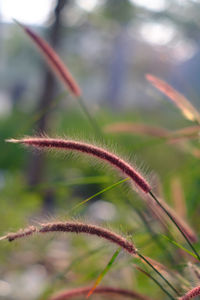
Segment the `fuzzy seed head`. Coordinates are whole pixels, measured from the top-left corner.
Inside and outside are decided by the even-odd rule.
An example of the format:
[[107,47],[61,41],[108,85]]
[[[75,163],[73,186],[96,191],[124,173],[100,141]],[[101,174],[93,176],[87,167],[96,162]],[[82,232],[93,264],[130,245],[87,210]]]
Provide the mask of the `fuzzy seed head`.
[[85,233],[91,235],[95,235],[99,237],[107,240],[121,247],[128,252],[133,255],[137,255],[137,251],[134,245],[130,242],[121,236],[107,229],[98,226],[75,222],[67,222],[65,223],[62,222],[58,223],[54,223],[42,224],[42,226],[39,230],[40,233],[55,232],[72,232],[77,234],[81,233]]
[[133,243],[127,240],[123,237],[107,229],[103,228],[99,226],[92,225],[78,222],[61,222],[57,223],[53,222],[55,223],[50,223],[40,224],[40,225],[39,229],[38,227],[31,226],[23,230],[21,228],[18,232],[14,233],[10,233],[7,235],[1,238],[2,240],[6,239],[10,242],[24,237],[29,236],[35,233],[39,233],[60,232],[69,232],[78,234],[83,233],[90,235],[98,236],[98,237],[106,240],[119,246],[132,255],[137,255],[137,250]]
[[[150,298],[136,292],[124,289],[110,287],[106,286],[101,286],[103,287],[97,287],[94,292],[96,294],[103,294],[107,295],[120,296],[133,299],[144,300],[150,300]],[[76,288],[71,290],[66,290],[56,294],[49,299],[50,300],[65,300],[75,298],[73,297],[88,295],[86,294],[90,291],[91,287],[84,287],[80,288]]]
[[180,298],[178,299],[181,300],[188,300],[200,295],[200,286],[198,286],[196,287],[190,291]]
[[81,91],[78,85],[67,68],[64,64],[63,62],[52,47],[43,39],[26,26],[22,25],[19,21],[14,20],[26,33],[33,42],[41,52],[44,57],[54,73],[56,73],[61,80],[77,98],[81,96]]
[[32,234],[37,232],[37,228],[34,226],[30,226],[25,229],[20,229],[18,232],[14,233],[10,233],[3,237],[2,238],[2,239],[6,239],[10,242],[14,241],[14,240],[18,239],[32,235]]
[[139,172],[128,163],[116,155],[102,148],[89,144],[82,142],[72,140],[58,139],[49,138],[31,137],[20,139],[21,140],[10,139],[6,141],[16,143],[21,143],[27,145],[36,147],[42,149],[50,149],[67,150],[81,152],[97,158],[101,160],[105,161],[112,166],[116,168],[131,179],[133,184],[137,186],[142,192],[147,193],[151,192],[151,188],[149,184]]

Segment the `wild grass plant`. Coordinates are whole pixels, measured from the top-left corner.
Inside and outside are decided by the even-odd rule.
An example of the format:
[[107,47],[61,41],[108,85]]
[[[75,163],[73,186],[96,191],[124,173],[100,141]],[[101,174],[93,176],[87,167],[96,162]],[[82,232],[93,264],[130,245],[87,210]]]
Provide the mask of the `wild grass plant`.
[[[186,205],[180,192],[176,194],[177,188],[183,192],[180,186],[174,187],[177,207],[176,211],[166,203],[159,189],[159,185],[151,178],[146,177],[136,165],[123,158],[103,145],[107,142],[109,136],[118,134],[139,135],[144,135],[154,139],[155,145],[165,144],[179,151],[189,152],[198,156],[198,150],[191,142],[198,139],[200,114],[186,98],[162,80],[149,74],[145,77],[159,90],[172,100],[188,120],[197,123],[193,126],[189,126],[182,129],[173,131],[141,123],[122,122],[100,126],[101,122],[97,122],[88,108],[81,94],[81,90],[64,64],[52,48],[40,37],[27,27],[20,25],[42,53],[54,73],[61,79],[65,87],[70,90],[88,119],[98,144],[80,139],[57,138],[47,136],[43,133],[37,136],[19,137],[8,139],[8,142],[18,143],[41,150],[55,150],[64,153],[69,152],[74,154],[78,153],[98,161],[102,164],[101,173],[105,173],[100,178],[108,184],[105,188],[90,196],[63,212],[64,220],[47,222],[41,219],[36,226],[29,226],[14,233],[9,233],[2,236],[1,240],[7,240],[14,243],[22,238],[38,234],[41,241],[45,233],[69,233],[78,235],[83,233],[89,236],[89,240],[85,239],[83,243],[89,243],[96,238],[100,238],[106,248],[109,241],[117,249],[108,261],[102,256],[94,263],[102,268],[88,277],[91,280],[96,282],[92,285],[83,286],[81,282],[81,272],[79,272],[79,279],[73,283],[76,287],[72,289],[65,290],[65,281],[67,273],[73,268],[73,263],[65,269],[59,271],[58,277],[62,279],[62,285],[54,296],[50,295],[55,290],[49,285],[39,299],[70,299],[78,296],[83,297],[92,297],[96,294],[115,299],[116,295],[126,298],[139,299],[180,299],[184,300],[191,299],[200,295],[199,279],[200,275],[199,265],[200,261],[198,235],[188,223],[184,214],[177,211],[179,206]],[[106,191],[111,200],[122,212],[114,230],[106,228],[101,224],[92,224],[87,216],[83,214],[85,221],[69,220],[74,217],[74,208],[82,208],[95,196],[104,194]],[[137,272],[134,278],[130,279],[130,269],[128,274],[129,288],[126,289],[126,275],[123,282],[123,276],[110,286],[102,284],[105,279],[117,267],[121,259],[124,263],[119,270],[123,268],[129,256],[128,267]],[[105,170],[106,164],[118,172],[108,179]],[[115,232],[120,230],[120,221],[128,228],[129,236]],[[184,275],[186,266],[191,269],[192,279]],[[77,253],[81,245],[73,245],[71,251]],[[98,173],[98,167],[92,160],[92,170]],[[147,248],[151,246],[152,257],[146,255]],[[92,269],[92,263],[89,268],[82,268],[82,272],[86,273]],[[82,260],[74,256],[74,260],[81,264]],[[95,179],[92,174],[89,178],[88,183]],[[135,195],[134,190],[138,193],[138,200],[134,199]],[[126,184],[126,191],[119,187]],[[91,161],[86,160],[83,164],[87,165]],[[54,262],[50,260],[48,263],[53,266]],[[123,256],[121,249],[128,255]],[[73,166],[74,157],[72,157],[71,162]],[[83,176],[83,182],[88,180]],[[157,250],[160,257],[156,257]],[[163,262],[159,261],[161,256]],[[122,176],[119,181],[116,179]],[[62,157],[62,162],[66,159]],[[29,243],[27,239],[24,243]],[[54,279],[51,284],[54,285]],[[67,239],[68,235],[63,238]]]

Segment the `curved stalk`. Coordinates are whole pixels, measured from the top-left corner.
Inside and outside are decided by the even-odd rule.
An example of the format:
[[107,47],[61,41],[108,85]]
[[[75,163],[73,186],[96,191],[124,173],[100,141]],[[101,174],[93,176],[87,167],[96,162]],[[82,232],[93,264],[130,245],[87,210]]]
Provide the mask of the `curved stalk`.
[[200,256],[190,241],[187,236],[182,229],[178,224],[175,219],[170,213],[160,202],[156,196],[150,191],[149,193],[150,195],[162,209],[167,215],[177,228],[184,238],[190,247],[197,257],[200,262]]

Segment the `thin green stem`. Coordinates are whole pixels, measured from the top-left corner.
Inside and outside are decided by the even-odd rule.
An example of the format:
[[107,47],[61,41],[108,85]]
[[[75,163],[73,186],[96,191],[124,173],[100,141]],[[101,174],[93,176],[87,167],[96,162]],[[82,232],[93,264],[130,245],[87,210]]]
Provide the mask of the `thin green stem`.
[[[166,283],[178,296],[180,296],[179,292],[176,289],[158,270],[146,259],[143,255],[138,252],[137,251],[138,256],[153,269]],[[176,298],[171,298],[174,299]]]
[[81,97],[77,98],[77,99],[82,109],[92,126],[95,131],[96,135],[102,137],[102,132],[99,126],[96,121],[90,113],[82,97]]
[[175,298],[159,283],[159,281],[158,281],[150,274],[145,271],[139,267],[136,268],[143,273],[148,277],[154,281],[167,296],[171,299],[175,300]]
[[139,216],[143,223],[146,228],[154,241],[163,252],[164,249],[171,263],[173,264],[175,263],[175,259],[174,258],[170,252],[165,246],[159,238],[157,234],[154,231],[146,219],[146,218],[142,212],[136,207],[134,208],[136,212]]
[[[137,213],[147,230],[151,236],[151,237],[157,245],[163,251],[164,249],[166,254],[167,254],[171,264],[174,265],[176,261],[170,252],[165,246],[159,238],[157,234],[155,232],[150,223],[148,222],[147,221],[144,215],[139,208],[138,208],[136,204],[134,207],[135,212]],[[130,207],[131,210],[133,207],[133,203],[132,199],[128,194],[126,198],[127,202],[127,203]],[[124,196],[124,195],[121,191],[121,189],[118,189],[117,191],[117,195],[115,196],[119,197],[123,198]],[[116,193],[116,190],[113,191]]]
[[170,213],[160,202],[154,194],[150,191],[149,193],[151,196],[162,209],[167,215],[177,228],[179,231],[183,236],[192,250],[194,252],[200,262],[200,256],[188,238],[184,232]]

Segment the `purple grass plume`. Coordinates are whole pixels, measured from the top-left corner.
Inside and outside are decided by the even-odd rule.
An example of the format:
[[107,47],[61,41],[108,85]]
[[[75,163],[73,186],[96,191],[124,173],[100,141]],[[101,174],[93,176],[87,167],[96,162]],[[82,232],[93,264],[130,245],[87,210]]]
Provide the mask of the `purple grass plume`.
[[[103,286],[101,287],[97,287],[94,292],[95,294],[110,295],[114,297],[116,296],[120,296],[132,299],[145,300],[151,300],[149,297],[145,296],[134,291],[126,290],[127,289],[116,288],[107,286]],[[83,287],[81,288],[77,288],[69,290],[65,290],[60,292],[48,299],[51,300],[62,300],[71,299],[75,297],[82,296],[86,296],[87,294],[91,288],[92,287]]]
[[119,246],[125,250],[125,251],[134,256],[137,255],[137,250],[135,246],[131,242],[127,240],[123,237],[107,229],[98,226],[76,222],[55,222],[51,223],[41,224],[40,227],[31,226],[23,230],[21,228],[18,232],[14,233],[10,233],[5,236],[3,236],[0,240],[6,239],[11,242],[12,241],[28,236],[32,235],[36,233],[62,232],[69,232],[78,234],[80,233],[84,233],[90,235],[94,235],[106,240]]
[[65,150],[76,151],[88,154],[88,155],[93,156],[105,161],[119,170],[131,179],[134,184],[142,191],[145,193],[149,193],[151,189],[149,184],[144,177],[129,164],[122,159],[116,155],[102,148],[89,144],[82,142],[72,140],[58,139],[49,138],[33,137],[27,137],[29,138],[17,139],[11,139],[7,140],[8,142],[19,143],[31,146],[42,149],[46,148],[49,149],[56,149]]

